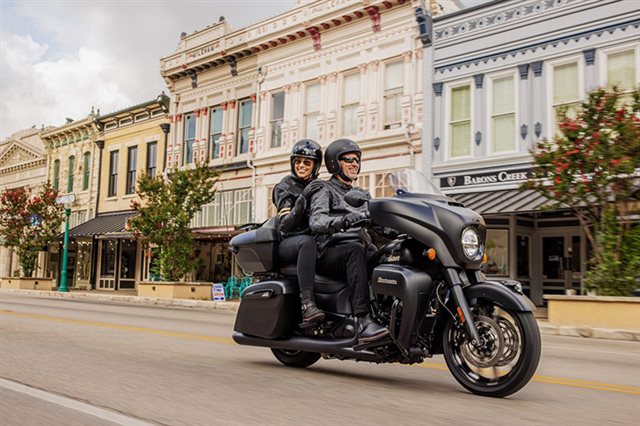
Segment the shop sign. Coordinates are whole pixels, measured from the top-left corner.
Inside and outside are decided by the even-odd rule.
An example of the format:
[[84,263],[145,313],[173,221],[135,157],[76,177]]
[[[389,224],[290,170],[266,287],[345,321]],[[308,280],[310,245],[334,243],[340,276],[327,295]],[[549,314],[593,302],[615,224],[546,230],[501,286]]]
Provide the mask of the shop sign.
[[212,299],[215,301],[225,301],[224,286],[223,284],[215,283],[214,283],[212,287]]
[[461,187],[465,187],[488,184],[517,182],[526,180],[532,176],[532,169],[526,168],[527,169],[522,169],[503,171],[496,171],[485,173],[459,175],[444,177],[440,178],[440,188]]

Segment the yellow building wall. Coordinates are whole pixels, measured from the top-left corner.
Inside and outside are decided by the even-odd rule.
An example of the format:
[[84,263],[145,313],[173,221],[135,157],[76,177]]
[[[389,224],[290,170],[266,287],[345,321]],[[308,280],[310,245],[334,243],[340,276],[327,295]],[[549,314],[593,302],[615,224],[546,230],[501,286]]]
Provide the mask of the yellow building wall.
[[[128,161],[128,149],[134,146],[138,148],[137,155],[136,180],[146,172],[147,158],[147,145],[152,142],[157,142],[156,175],[161,175],[164,158],[164,134],[160,127],[161,123],[169,123],[165,117],[159,117],[112,130],[104,132],[104,139],[105,143],[102,156],[102,164],[100,182],[100,190],[98,212],[101,213],[130,210],[132,201],[140,201],[136,193],[126,194],[127,169]],[[113,197],[108,197],[110,166],[110,154],[114,151],[119,151],[118,158],[118,169],[117,192]]]

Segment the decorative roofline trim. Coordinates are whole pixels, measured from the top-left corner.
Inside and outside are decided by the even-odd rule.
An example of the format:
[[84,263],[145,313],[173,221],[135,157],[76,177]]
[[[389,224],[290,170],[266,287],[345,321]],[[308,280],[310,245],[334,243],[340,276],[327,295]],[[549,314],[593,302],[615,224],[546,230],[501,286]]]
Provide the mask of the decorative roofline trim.
[[561,43],[566,44],[571,41],[578,41],[583,38],[587,39],[594,35],[599,37],[606,32],[612,33],[618,29],[625,31],[630,27],[640,28],[640,19],[614,24],[597,29],[585,31],[580,33],[541,42],[495,54],[488,55],[458,62],[453,64],[443,65],[435,67],[435,73],[442,73],[456,69],[460,69],[464,66],[468,67],[472,65],[477,65],[482,62],[486,64],[490,61],[495,61],[499,59],[505,60],[508,56],[514,57],[519,54],[529,51],[534,52],[540,48],[544,49],[550,45],[554,47]]

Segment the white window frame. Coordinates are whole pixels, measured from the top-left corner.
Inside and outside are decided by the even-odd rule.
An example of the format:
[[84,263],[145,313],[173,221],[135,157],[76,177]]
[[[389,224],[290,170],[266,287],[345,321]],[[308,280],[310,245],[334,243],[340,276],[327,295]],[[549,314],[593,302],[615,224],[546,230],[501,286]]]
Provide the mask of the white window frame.
[[584,102],[586,96],[585,83],[585,68],[584,55],[580,53],[555,60],[547,62],[545,65],[544,70],[547,76],[546,81],[546,96],[547,102],[546,109],[547,123],[549,123],[548,130],[548,136],[551,140],[555,137],[556,128],[555,107],[553,99],[554,93],[554,68],[556,67],[573,63],[577,63],[578,75],[578,91],[580,98],[575,101]]
[[[322,86],[319,81],[311,81],[305,84],[304,96],[302,100],[303,103],[302,108],[303,113],[304,133],[306,138],[310,138],[314,140],[318,140],[318,120],[321,112]],[[312,86],[317,86],[319,91],[320,97],[319,95],[318,109],[313,111],[307,111],[307,103],[308,89]],[[315,125],[316,133],[315,137],[311,137],[308,133],[309,124],[309,120],[315,118]]]
[[[475,85],[473,79],[467,79],[454,82],[446,83],[445,98],[445,127],[444,131],[445,139],[445,160],[454,161],[462,160],[472,158],[474,155],[474,143],[473,138],[475,122],[474,120],[475,110]],[[454,157],[452,155],[452,142],[450,126],[451,126],[451,112],[452,90],[464,86],[470,86],[470,132],[469,137],[470,155]]]
[[[397,128],[402,126],[402,98],[404,94],[404,88],[406,84],[405,77],[405,69],[406,65],[403,59],[399,59],[391,60],[384,63],[384,68],[382,86],[383,87],[382,94],[383,98],[382,102],[383,110],[383,128],[386,129]],[[399,64],[402,69],[402,84],[399,88],[392,89],[398,92],[387,96],[386,90],[387,66]],[[387,104],[386,100],[391,97],[398,98],[398,115],[396,121],[388,122],[386,121],[387,113]]]
[[[274,91],[270,93],[270,100],[269,123],[269,147],[272,149],[281,148],[283,143],[282,138],[282,125],[284,121],[285,111],[286,97],[287,97],[286,93],[283,89],[279,89]],[[282,94],[283,101],[282,110],[282,116],[279,118],[274,118],[275,108],[275,96],[281,94]],[[274,133],[276,125],[278,128],[278,134],[277,139]],[[273,144],[277,141],[277,144]]]
[[[357,110],[362,100],[362,78],[360,74],[356,69],[342,74],[340,89],[340,113],[339,122],[340,134],[345,137],[352,136],[356,136],[358,131],[357,114]],[[358,86],[358,98],[357,102],[346,104],[344,103],[345,93],[345,79],[356,75],[359,79]],[[345,108],[355,108],[356,112],[356,120],[353,133],[345,133]]]
[[[607,87],[608,77],[607,72],[609,55],[627,51],[634,50],[635,64],[635,82],[636,86],[640,85],[640,43],[629,43],[621,45],[608,48],[598,49],[597,54],[599,81],[601,87]],[[623,92],[627,94],[631,92]]]
[[[519,129],[519,77],[515,70],[508,71],[489,75],[487,79],[486,116],[486,123],[488,147],[489,154],[504,155],[518,152],[520,134]],[[493,97],[494,81],[495,81],[507,77],[512,77],[514,85],[514,145],[513,150],[499,151],[494,151],[493,134],[494,136],[493,121]]]

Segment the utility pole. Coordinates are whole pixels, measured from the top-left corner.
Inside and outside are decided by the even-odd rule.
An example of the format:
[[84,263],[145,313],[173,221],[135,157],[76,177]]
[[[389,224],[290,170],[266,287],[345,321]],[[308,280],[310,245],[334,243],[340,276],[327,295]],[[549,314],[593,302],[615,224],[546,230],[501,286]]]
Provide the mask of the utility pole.
[[433,82],[434,60],[433,56],[434,52],[433,45],[433,19],[430,11],[425,7],[423,2],[422,7],[415,8],[415,18],[418,25],[419,36],[423,49],[423,57],[422,61],[423,71],[422,75],[423,97],[423,118],[422,139],[423,173],[427,178],[432,179],[432,170],[433,150],[432,146],[433,136]]

